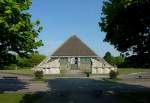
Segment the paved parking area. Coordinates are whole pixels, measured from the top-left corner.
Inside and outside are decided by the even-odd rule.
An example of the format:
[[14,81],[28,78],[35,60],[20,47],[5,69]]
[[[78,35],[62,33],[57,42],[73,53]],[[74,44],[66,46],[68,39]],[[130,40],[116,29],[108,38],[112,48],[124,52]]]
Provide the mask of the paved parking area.
[[[56,78],[50,79],[46,82],[36,82],[31,80],[31,77],[17,75],[18,76],[18,79],[6,80],[8,79],[0,79],[0,92],[4,93],[7,92],[16,92],[20,93],[37,92],[45,92],[45,96],[43,97],[39,103],[45,103],[49,102],[54,103],[99,103],[125,103],[119,99],[116,95],[117,92],[139,91],[150,91],[150,84],[149,79],[145,79],[127,78],[123,78],[123,80],[121,81],[116,82],[104,80],[98,80],[90,78]],[[9,76],[16,76],[16,75],[10,74]],[[3,74],[3,76],[6,75],[8,76],[7,74]]]
[[[142,88],[150,88],[150,79],[139,79],[135,78],[138,77],[138,74],[131,74],[123,76],[123,80],[119,81],[117,82],[119,83],[113,83],[106,81],[99,80],[86,78],[87,77],[81,78],[57,78],[49,79],[49,81],[47,82],[33,82],[31,76],[20,75],[12,74],[7,74],[1,73],[0,75],[0,91],[3,92],[11,92],[9,91],[18,92],[29,92],[46,91],[50,91],[55,88],[64,89],[64,91],[66,91],[65,88],[67,88],[67,90],[72,89],[81,90],[79,89],[83,88],[87,91],[91,89],[89,88],[97,89],[95,88],[102,89],[107,89],[119,87],[124,86],[124,88],[130,89],[128,88],[134,86]],[[6,80],[1,78],[4,76],[16,76],[19,78],[16,80]],[[148,73],[144,74],[147,75],[148,75]],[[138,89],[140,88],[136,88]]]

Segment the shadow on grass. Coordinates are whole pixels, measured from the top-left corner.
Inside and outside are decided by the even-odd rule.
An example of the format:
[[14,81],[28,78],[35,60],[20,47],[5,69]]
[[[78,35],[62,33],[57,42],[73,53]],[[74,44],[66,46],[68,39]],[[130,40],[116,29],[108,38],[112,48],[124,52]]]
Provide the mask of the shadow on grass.
[[23,89],[25,89],[27,85],[27,83],[19,80],[17,79],[0,79],[0,91],[1,93],[6,92],[13,92]]
[[25,94],[22,99],[19,103],[37,103],[39,100],[40,99],[45,95],[44,93],[40,92],[39,93]]
[[137,91],[133,92],[129,92],[123,93],[118,93],[118,95],[116,96],[120,97],[120,98],[128,103],[150,103],[150,92],[148,91],[141,92],[143,91],[139,92],[135,92]]

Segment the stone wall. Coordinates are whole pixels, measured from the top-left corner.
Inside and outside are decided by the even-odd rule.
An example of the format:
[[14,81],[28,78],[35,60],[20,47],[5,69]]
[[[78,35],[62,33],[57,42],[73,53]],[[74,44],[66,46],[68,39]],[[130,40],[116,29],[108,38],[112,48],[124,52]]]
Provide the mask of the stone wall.
[[49,63],[42,65],[42,67],[41,67],[44,74],[60,74],[60,66],[59,59],[55,59],[57,60],[50,61]]
[[92,74],[109,74],[110,71],[115,69],[114,68],[114,67],[109,64],[106,62],[106,63],[99,61],[95,59],[92,59]]
[[[89,58],[80,58],[80,60],[79,69],[84,72],[86,72],[88,70],[93,74],[110,74],[108,73],[112,70],[115,70],[116,72],[116,68],[115,68],[106,62],[99,61],[98,59],[94,58],[93,59]],[[46,63],[36,68],[36,70],[41,70],[45,73],[43,74],[60,74],[60,71],[63,70],[70,70],[71,66],[71,63],[70,65],[67,58],[62,58],[60,59],[59,58],[49,61]]]

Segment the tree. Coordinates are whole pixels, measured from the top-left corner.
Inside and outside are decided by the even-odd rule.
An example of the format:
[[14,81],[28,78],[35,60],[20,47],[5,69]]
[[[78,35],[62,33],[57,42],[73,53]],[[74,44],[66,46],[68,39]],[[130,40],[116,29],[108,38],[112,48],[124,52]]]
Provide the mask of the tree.
[[27,57],[22,58],[21,56],[20,58],[18,54],[17,59],[18,62],[17,63],[18,66],[23,67],[33,67],[37,65],[41,62],[47,57],[38,53],[33,53],[31,54]]
[[15,61],[15,55],[17,54],[21,56],[26,56],[31,53],[35,51],[36,51],[37,47],[41,46],[43,45],[41,40],[35,39],[38,37],[39,33],[42,29],[41,25],[40,27],[40,22],[41,21],[37,20],[33,23],[32,21],[31,23],[31,13],[30,15],[27,11],[30,7],[32,3],[31,0],[0,0],[0,64],[9,63],[9,62],[12,63],[12,61]]
[[124,63],[125,59],[125,57],[121,56],[115,56],[117,57],[113,56],[112,55],[110,52],[106,52],[104,57],[103,57],[106,61],[112,65],[117,65],[115,66],[119,67]]
[[101,20],[99,23],[100,26],[102,31],[106,32],[106,36],[104,40],[105,41],[115,46],[115,48],[133,60],[135,60],[131,62],[133,62],[137,65],[135,66],[143,67],[148,66],[150,67],[150,22],[150,12],[149,14],[150,8],[150,1],[148,0],[105,0],[103,3],[102,15]]
[[125,57],[119,56],[113,57],[113,61],[112,59],[113,64],[114,64],[118,67],[122,67],[126,64],[124,64],[125,60]]
[[104,59],[109,63],[113,65],[113,58],[110,52],[106,52],[104,57],[102,58]]

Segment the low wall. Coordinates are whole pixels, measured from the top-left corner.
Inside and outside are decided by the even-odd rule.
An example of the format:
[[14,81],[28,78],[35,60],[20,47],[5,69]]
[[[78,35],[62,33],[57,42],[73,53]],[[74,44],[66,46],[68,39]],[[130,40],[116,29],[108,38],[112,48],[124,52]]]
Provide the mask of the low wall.
[[113,68],[109,67],[101,68],[103,67],[92,67],[92,74],[109,74],[112,69],[113,71]]
[[115,70],[115,68],[106,62],[102,62],[95,59],[92,59],[92,65],[93,63],[92,68],[92,74],[109,74],[111,70]]
[[43,73],[46,74],[60,74],[60,69],[58,68],[45,68],[47,69],[42,69]]

